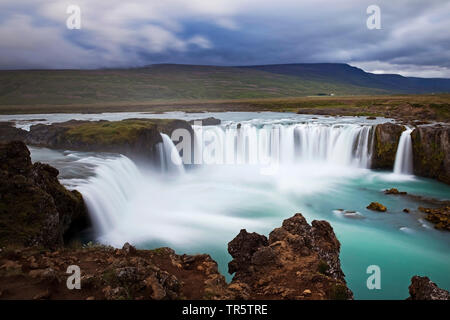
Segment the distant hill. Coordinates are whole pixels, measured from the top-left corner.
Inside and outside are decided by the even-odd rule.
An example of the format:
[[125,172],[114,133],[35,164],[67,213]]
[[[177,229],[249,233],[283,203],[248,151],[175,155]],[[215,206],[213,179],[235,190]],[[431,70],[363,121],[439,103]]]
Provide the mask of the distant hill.
[[186,100],[215,100],[277,98],[325,95],[373,95],[399,93],[429,93],[450,92],[450,79],[428,79],[403,77],[398,75],[378,75],[365,72],[360,69],[344,64],[322,63],[324,64],[297,64],[233,67],[162,64],[139,68],[127,69],[79,70],[32,70],[0,71],[0,105],[68,104],[146,102],[168,102]]
[[395,74],[375,74],[366,72],[361,69],[346,64],[330,63],[319,63],[315,64],[287,64],[273,65],[251,66],[246,66],[242,68],[267,72],[283,75],[295,76],[301,79],[331,83],[339,83],[343,85],[351,85],[390,91],[394,93],[446,93],[450,92],[450,79],[436,78],[429,78],[407,77]]

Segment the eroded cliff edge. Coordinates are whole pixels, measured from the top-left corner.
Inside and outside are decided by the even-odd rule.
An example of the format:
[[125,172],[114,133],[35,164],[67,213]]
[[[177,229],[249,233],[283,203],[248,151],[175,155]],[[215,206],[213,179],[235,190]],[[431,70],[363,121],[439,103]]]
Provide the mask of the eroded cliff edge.
[[228,250],[233,259],[229,264],[229,274],[235,274],[229,287],[240,299],[306,299],[334,299],[343,300],[352,299],[353,295],[346,284],[343,271],[341,269],[339,257],[340,249],[340,244],[330,224],[326,221],[313,221],[310,226],[301,214],[297,213],[292,217],[283,221],[282,226],[273,230],[267,239],[265,236],[243,230],[228,244]]
[[51,248],[61,247],[70,235],[86,227],[90,221],[81,195],[78,191],[70,191],[60,184],[57,177],[59,173],[57,169],[39,162],[32,164],[29,151],[23,142],[18,141],[0,145],[0,246],[41,246]]
[[[450,126],[446,124],[435,124],[433,125],[423,125],[415,127],[411,132],[414,174],[423,177],[432,178],[445,183],[450,184]],[[391,170],[394,166],[396,153],[401,134],[406,128],[402,125],[389,123],[385,123],[376,126],[374,136],[372,163],[372,169],[382,169]]]
[[190,124],[184,120],[170,119],[127,119],[120,121],[83,121],[73,120],[65,122],[48,125],[42,124],[32,125],[29,131],[22,130],[14,127],[12,123],[0,123],[0,136],[3,142],[18,140],[22,141],[29,145],[49,148],[54,149],[119,153],[129,157],[136,161],[152,162],[157,163],[158,161],[156,145],[162,142],[161,134],[166,134],[169,136],[177,129],[183,129],[193,135],[193,130]]
[[434,125],[432,126],[421,126],[414,129],[411,135],[413,148],[413,153],[414,173],[418,175],[436,179],[445,183],[450,184],[450,125]]

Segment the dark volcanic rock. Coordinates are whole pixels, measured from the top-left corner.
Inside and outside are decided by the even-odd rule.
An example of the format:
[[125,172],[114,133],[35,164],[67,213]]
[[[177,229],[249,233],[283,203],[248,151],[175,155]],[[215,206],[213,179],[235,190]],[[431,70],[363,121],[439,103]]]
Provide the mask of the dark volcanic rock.
[[392,189],[387,189],[383,192],[386,194],[391,195],[406,195],[407,193],[408,192],[399,191],[399,190],[395,188],[390,188]]
[[27,138],[28,134],[28,132],[24,130],[14,127],[12,122],[0,122],[0,143],[4,143],[12,141],[23,141]]
[[[183,256],[177,255],[171,248],[160,248],[153,250],[133,250],[130,245],[124,245],[124,249],[116,249],[106,246],[94,245],[84,248],[74,248],[55,251],[39,248],[27,248],[15,250],[13,254],[6,252],[0,252],[0,287],[3,293],[0,299],[35,299],[114,300],[134,299],[138,300],[209,299],[217,299],[225,296],[227,284],[224,277],[218,272],[217,263],[208,255],[195,255],[193,261],[188,266],[183,263]],[[67,266],[75,263],[82,269],[81,290],[67,290],[66,282],[67,278]]]
[[240,274],[246,273],[245,266],[250,266],[251,261],[254,254],[259,248],[264,247],[268,245],[268,241],[266,237],[262,235],[255,233],[249,233],[243,228],[238,235],[230,242],[228,244],[228,251],[233,258],[233,260],[228,264],[229,269],[229,273],[232,274],[239,270],[242,271],[235,276],[239,278]]
[[376,126],[374,140],[372,162],[372,168],[377,169],[392,169],[394,165],[396,153],[399,141],[401,134],[405,129],[403,126],[390,123],[384,123]]
[[450,293],[443,289],[441,289],[427,277],[414,276],[411,280],[411,285],[409,286],[409,290],[410,296],[407,300],[450,300]]
[[208,117],[208,118],[192,120],[188,122],[192,125],[193,125],[197,122],[201,121],[202,126],[206,126],[219,125],[221,124],[221,120],[213,117]]
[[418,127],[413,131],[411,135],[413,147],[413,155],[414,173],[421,176],[432,178],[434,178],[445,183],[450,184],[450,126],[434,125],[436,126],[426,126]]
[[57,178],[59,171],[49,165],[38,163],[32,164],[29,151],[23,142],[16,141],[0,145],[0,245],[39,245],[47,247],[55,247],[63,245],[64,236],[68,236],[78,228],[86,227],[88,223],[87,214],[81,194],[76,191],[69,191],[60,184]]
[[329,223],[325,221],[313,221],[310,226],[301,214],[297,214],[291,218],[284,221],[282,227],[274,229],[270,234],[269,239],[261,235],[241,230],[238,236],[229,243],[228,250],[233,259],[229,264],[229,273],[236,273],[229,287],[233,298],[257,299],[352,299],[352,293],[347,287],[340,265],[339,255],[340,245]]

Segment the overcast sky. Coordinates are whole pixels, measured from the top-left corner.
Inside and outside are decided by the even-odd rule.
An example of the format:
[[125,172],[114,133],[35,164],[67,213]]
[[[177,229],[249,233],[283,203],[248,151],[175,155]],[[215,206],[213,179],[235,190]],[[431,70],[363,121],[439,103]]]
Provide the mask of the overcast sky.
[[[0,69],[133,67],[157,63],[175,63],[225,65],[241,65],[322,62],[341,62],[360,67],[367,71],[381,73],[398,73],[408,76],[439,77],[450,77],[450,1],[446,0],[357,0],[140,0],[0,0]],[[381,30],[369,30],[366,25],[368,5],[377,4],[381,10]],[[68,5],[78,5],[81,10],[81,30],[69,30],[66,26],[66,21],[69,16],[66,12]]]

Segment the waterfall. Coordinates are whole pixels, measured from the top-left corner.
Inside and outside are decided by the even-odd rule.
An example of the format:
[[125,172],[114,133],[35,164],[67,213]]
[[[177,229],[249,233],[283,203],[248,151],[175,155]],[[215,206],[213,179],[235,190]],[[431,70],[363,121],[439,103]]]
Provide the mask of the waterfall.
[[394,174],[413,174],[413,162],[412,145],[411,134],[414,129],[408,128],[402,132],[399,142],[396,154],[394,166]]
[[182,160],[176,147],[170,138],[165,134],[161,133],[161,135],[163,142],[159,145],[159,149],[158,149],[160,157],[161,168],[163,172],[176,173],[184,173],[184,168]]
[[124,156],[114,159],[100,159],[91,157],[81,160],[96,165],[95,176],[90,178],[84,183],[76,187],[83,194],[83,198],[89,211],[95,227],[102,234],[108,232],[118,224],[122,216],[126,214],[130,201],[139,190],[139,182],[142,181],[140,171],[132,161]]
[[[197,156],[211,150],[211,143],[216,146],[212,156],[208,154],[208,163],[221,164],[259,164],[265,159],[275,159],[281,163],[291,165],[304,162],[322,162],[332,164],[369,168],[372,154],[372,126],[355,124],[323,124],[307,123],[282,125],[276,124],[262,125],[258,126],[250,123],[243,123],[239,127],[235,124],[213,127],[203,127],[194,126],[196,146],[202,146],[202,151],[196,150]],[[214,158],[212,162],[210,158]]]
[[[370,164],[373,129],[371,125],[348,123],[338,124],[328,123],[242,123],[228,122],[219,126],[193,127],[195,135],[194,140],[195,155],[202,152],[209,153],[215,162],[210,163],[239,164],[232,166],[204,166],[193,169],[187,174],[177,175],[175,180],[170,174],[184,173],[184,165],[176,147],[168,135],[161,134],[162,142],[157,146],[163,175],[150,170],[141,170],[129,159],[123,156],[112,159],[91,159],[86,161],[96,162],[95,175],[76,188],[82,193],[90,214],[99,242],[121,247],[125,241],[138,244],[154,245],[150,242],[183,245],[188,245],[202,241],[211,241],[211,234],[217,234],[228,240],[239,227],[253,225],[253,217],[234,215],[250,202],[250,209],[255,203],[277,207],[292,205],[284,198],[272,197],[274,192],[295,192],[296,196],[331,188],[342,177],[360,171],[353,168],[368,168]],[[261,174],[260,167],[267,167],[266,159],[278,159],[280,166],[270,174]],[[240,165],[255,164],[258,166],[247,167]]]

